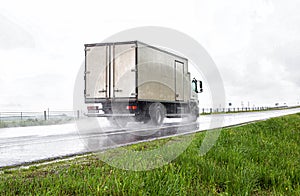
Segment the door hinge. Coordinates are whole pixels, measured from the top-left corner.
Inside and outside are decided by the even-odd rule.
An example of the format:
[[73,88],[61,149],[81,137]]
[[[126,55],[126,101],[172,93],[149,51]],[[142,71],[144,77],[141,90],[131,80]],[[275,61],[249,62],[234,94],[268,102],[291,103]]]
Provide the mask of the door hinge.
[[122,92],[122,90],[117,89],[115,90],[113,91],[115,92]]
[[131,72],[137,72],[137,69],[131,69]]

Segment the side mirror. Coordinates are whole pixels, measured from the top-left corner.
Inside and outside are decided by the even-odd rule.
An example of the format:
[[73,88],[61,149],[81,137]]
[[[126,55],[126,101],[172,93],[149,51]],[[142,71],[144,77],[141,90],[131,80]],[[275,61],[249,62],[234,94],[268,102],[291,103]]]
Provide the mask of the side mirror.
[[199,81],[199,92],[197,93],[202,93],[203,91],[202,81]]
[[[199,81],[194,78],[192,81],[193,86],[193,90],[197,93],[202,93],[203,92],[202,81]],[[199,83],[199,91],[198,88],[198,81]]]

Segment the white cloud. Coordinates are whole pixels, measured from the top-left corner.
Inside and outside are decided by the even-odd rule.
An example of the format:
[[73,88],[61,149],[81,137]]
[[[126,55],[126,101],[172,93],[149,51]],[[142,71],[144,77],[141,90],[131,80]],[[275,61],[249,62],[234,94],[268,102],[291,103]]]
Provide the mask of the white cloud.
[[[278,102],[285,102],[293,104],[299,101],[300,88],[299,71],[300,15],[298,11],[300,4],[298,0],[291,0],[287,2],[276,0],[236,0],[220,1],[214,0],[206,1],[202,0],[174,1],[169,0],[163,1],[156,0],[147,2],[138,0],[126,1],[37,1],[30,0],[26,1],[7,1],[1,4],[0,13],[0,91],[0,108],[12,108],[13,105],[29,109],[38,103],[43,107],[57,107],[57,109],[71,109],[73,84],[78,70],[83,61],[83,43],[99,42],[112,34],[127,28],[146,25],[153,25],[164,26],[177,29],[192,36],[202,43],[218,65],[224,81],[228,99],[236,104],[249,101],[257,105]],[[47,83],[40,77],[44,77],[53,82]],[[48,94],[56,94],[59,98]]]
[[300,87],[297,83],[299,80],[299,47],[297,47],[300,37],[298,25],[300,22],[298,11],[300,4],[296,1],[289,1],[289,3],[278,1],[258,1],[227,1],[215,7],[213,24],[209,25],[214,27],[212,34],[208,35],[208,41],[205,45],[219,67],[224,80],[228,100],[232,101],[239,105],[243,101],[249,101],[258,105],[274,105],[274,102],[286,102],[291,105],[299,101]]

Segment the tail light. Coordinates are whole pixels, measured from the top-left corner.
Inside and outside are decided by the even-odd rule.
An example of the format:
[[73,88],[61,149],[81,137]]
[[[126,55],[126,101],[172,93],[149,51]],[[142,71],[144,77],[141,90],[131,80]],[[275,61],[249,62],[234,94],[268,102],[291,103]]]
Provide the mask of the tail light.
[[131,105],[130,107],[130,105],[126,107],[128,110],[136,110],[137,108],[137,106],[135,105]]
[[90,110],[98,110],[100,108],[97,106],[88,106],[87,109]]

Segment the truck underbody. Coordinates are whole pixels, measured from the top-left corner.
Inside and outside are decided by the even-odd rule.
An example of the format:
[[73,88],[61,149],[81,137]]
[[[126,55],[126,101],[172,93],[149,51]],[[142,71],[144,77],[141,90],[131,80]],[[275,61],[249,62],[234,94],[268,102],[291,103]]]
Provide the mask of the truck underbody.
[[127,122],[135,121],[138,122],[150,123],[154,125],[162,125],[164,118],[185,118],[190,121],[196,121],[198,117],[199,113],[198,102],[179,103],[181,102],[175,103],[166,102],[150,101],[117,101],[107,100],[102,102],[100,106],[89,106],[87,116],[92,117],[107,117],[113,124],[115,120],[116,121],[122,122],[122,127]]

